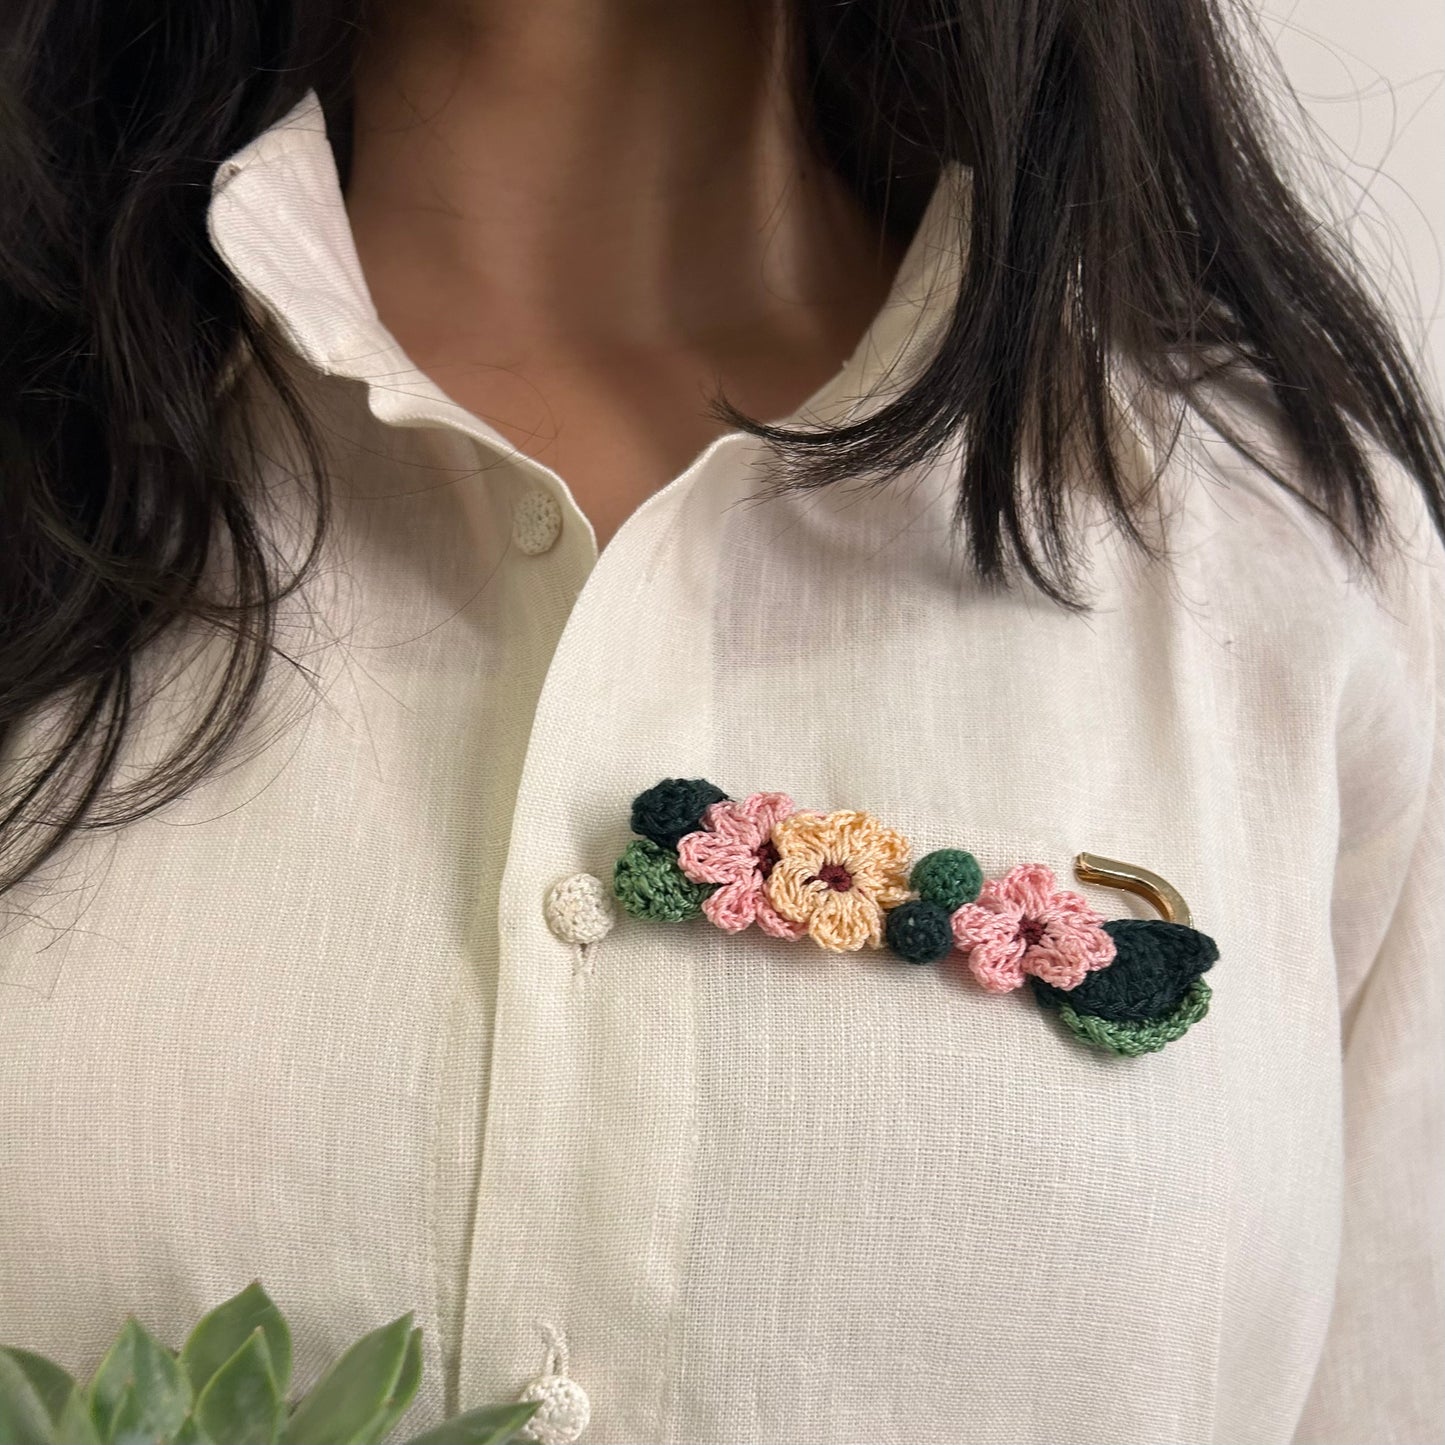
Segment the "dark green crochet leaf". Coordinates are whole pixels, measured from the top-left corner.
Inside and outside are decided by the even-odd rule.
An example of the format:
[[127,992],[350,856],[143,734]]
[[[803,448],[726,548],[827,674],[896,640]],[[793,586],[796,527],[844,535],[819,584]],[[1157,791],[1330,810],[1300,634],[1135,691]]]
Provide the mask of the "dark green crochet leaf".
[[1218,948],[1212,938],[1192,928],[1162,920],[1126,919],[1105,922],[1104,929],[1116,942],[1116,959],[1104,968],[1092,971],[1073,990],[1061,990],[1035,977],[1030,980],[1039,1002],[1052,1008],[1067,1005],[1076,1013],[1116,1022],[1146,1022],[1164,1019],[1178,1009],[1197,979],[1218,960]]
[[665,779],[634,798],[631,811],[631,831],[666,849],[675,850],[682,836],[702,829],[702,813],[712,803],[726,800],[727,794],[705,779]]

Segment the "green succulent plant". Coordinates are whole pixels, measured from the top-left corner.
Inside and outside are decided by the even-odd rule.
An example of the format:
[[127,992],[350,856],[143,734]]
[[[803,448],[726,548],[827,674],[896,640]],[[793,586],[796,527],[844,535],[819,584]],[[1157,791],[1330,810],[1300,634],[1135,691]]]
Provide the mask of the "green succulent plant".
[[[286,1403],[291,1369],[291,1336],[285,1319],[257,1281],[204,1316],[178,1352],[156,1341],[133,1316],[128,1318],[88,1384],[82,1385],[52,1360],[19,1348],[0,1348],[0,1445],[381,1445],[413,1400],[421,1379],[421,1333],[408,1313],[359,1339],[297,1402]],[[510,1404],[469,1410],[414,1438],[406,1445],[501,1445],[514,1440],[538,1407],[534,1404]]]

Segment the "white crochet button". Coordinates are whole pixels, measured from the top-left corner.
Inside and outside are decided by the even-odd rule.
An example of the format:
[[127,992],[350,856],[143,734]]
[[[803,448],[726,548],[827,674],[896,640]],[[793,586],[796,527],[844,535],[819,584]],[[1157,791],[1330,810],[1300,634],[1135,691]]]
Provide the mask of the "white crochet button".
[[540,1402],[540,1407],[519,1433],[519,1438],[535,1442],[539,1445],[569,1445],[579,1439],[590,1421],[590,1402],[585,1391],[576,1381],[566,1375],[544,1374],[531,1380],[518,1395],[518,1403]]
[[551,494],[540,488],[532,488],[513,505],[513,540],[520,551],[527,555],[539,555],[549,550],[556,542],[561,530],[562,518],[560,507]]
[[586,945],[598,942],[613,929],[616,919],[611,897],[601,880],[591,874],[579,873],[562,880],[550,890],[545,903],[545,914],[548,925],[557,937],[566,943]]

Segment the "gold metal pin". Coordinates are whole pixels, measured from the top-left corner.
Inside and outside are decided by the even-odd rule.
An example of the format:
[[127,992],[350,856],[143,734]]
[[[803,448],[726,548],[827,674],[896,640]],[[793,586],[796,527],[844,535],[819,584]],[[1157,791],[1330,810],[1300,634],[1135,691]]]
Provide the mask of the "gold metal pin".
[[1097,883],[1131,892],[1148,900],[1161,914],[1166,921],[1192,928],[1190,909],[1180,893],[1161,876],[1143,867],[1081,851],[1076,857],[1074,865],[1078,878],[1085,883]]

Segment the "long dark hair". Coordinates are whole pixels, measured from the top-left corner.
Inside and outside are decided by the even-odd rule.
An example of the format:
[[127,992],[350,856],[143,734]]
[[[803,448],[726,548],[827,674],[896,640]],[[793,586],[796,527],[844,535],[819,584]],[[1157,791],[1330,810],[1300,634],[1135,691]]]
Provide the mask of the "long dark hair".
[[[0,24],[0,578],[0,750],[42,705],[65,703],[53,739],[9,764],[0,804],[0,891],[33,873],[74,830],[123,824],[172,800],[210,769],[242,729],[273,654],[276,604],[302,582],[320,548],[328,517],[324,466],[283,360],[207,242],[205,214],[213,168],[316,88],[345,174],[349,69],[363,0],[10,0]],[[1219,0],[791,0],[799,104],[822,152],[884,226],[906,228],[943,161],[963,160],[973,168],[966,277],[935,356],[908,389],[861,421],[832,430],[773,431],[719,402],[717,415],[772,442],[778,486],[890,479],[939,453],[965,427],[956,512],[977,576],[1004,585],[1018,571],[1064,607],[1080,608],[1064,497],[1085,466],[1131,540],[1147,549],[1110,442],[1110,367],[1125,356],[1183,411],[1211,357],[1266,383],[1302,463],[1297,476],[1278,477],[1372,562],[1387,518],[1367,456],[1373,438],[1417,479],[1444,534],[1442,432],[1408,352],[1345,244],[1310,215],[1281,174],[1257,84]],[[277,576],[255,508],[253,448],[243,427],[221,426],[222,374],[240,348],[285,407],[315,479],[315,526],[304,566]],[[164,630],[196,624],[230,633],[229,664],[194,723],[153,770],[123,787],[112,785],[122,741],[137,712],[136,658]]]

